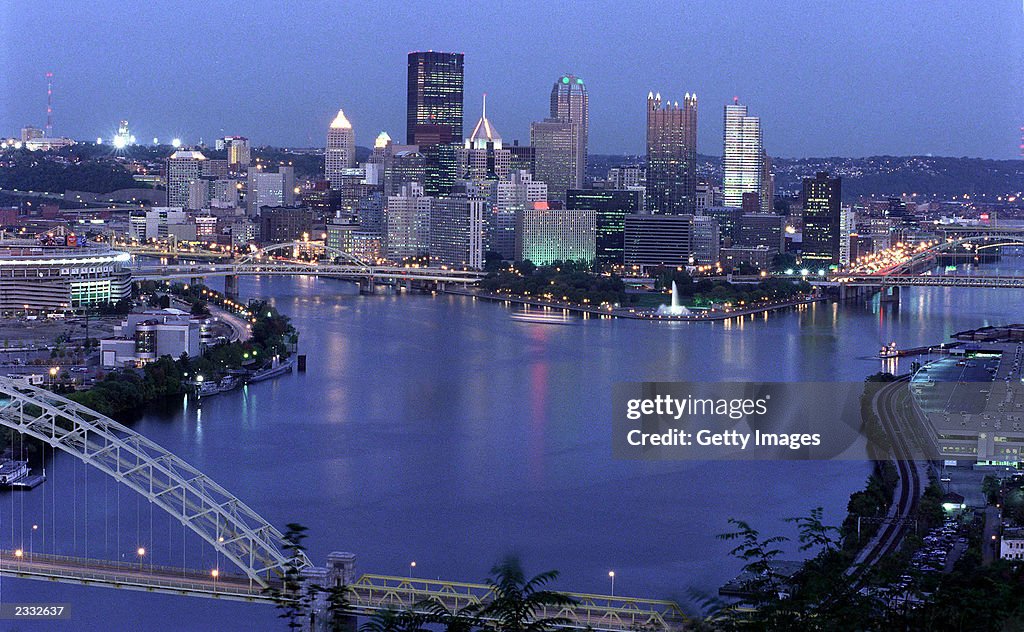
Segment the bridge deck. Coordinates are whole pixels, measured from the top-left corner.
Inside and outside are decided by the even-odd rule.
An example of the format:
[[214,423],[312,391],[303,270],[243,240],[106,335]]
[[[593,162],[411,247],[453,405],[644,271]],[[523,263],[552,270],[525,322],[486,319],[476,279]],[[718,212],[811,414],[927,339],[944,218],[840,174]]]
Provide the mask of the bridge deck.
[[[120,562],[28,552],[18,556],[10,549],[0,552],[0,575],[11,577],[238,601],[271,603],[271,599],[259,585],[252,584],[247,577],[221,571],[217,579],[208,571],[151,565],[144,562]],[[350,604],[357,613],[363,615],[386,609],[423,611],[423,604],[429,601],[441,603],[452,611],[489,601],[491,594],[488,585],[369,574],[363,574],[351,585]],[[624,632],[638,629],[672,631],[686,627],[687,619],[676,602],[578,593],[566,593],[577,602],[571,606],[537,613],[539,617],[562,617],[568,620],[571,628],[611,632]]]

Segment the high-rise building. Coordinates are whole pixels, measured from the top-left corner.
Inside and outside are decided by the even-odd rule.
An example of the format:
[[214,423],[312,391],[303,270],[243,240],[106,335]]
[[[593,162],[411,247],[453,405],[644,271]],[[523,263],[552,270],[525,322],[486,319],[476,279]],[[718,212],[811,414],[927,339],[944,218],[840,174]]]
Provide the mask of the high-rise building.
[[588,94],[583,79],[570,74],[564,74],[557,80],[551,90],[550,103],[550,118],[554,119],[571,120],[575,125],[573,131],[575,135],[573,156],[574,182],[570,188],[583,188],[585,178],[588,150],[589,110]]
[[743,193],[754,193],[760,200],[763,193],[762,182],[765,169],[765,159],[761,126],[759,117],[749,116],[747,106],[739,104],[737,97],[732,104],[727,104],[724,109],[723,188],[724,205],[728,207],[742,207]]
[[662,266],[677,267],[691,264],[692,244],[692,233],[694,225],[694,217],[690,215],[638,215],[625,216],[624,262],[626,266],[635,266],[642,270]]
[[355,167],[355,141],[353,128],[343,111],[339,110],[338,114],[332,122],[328,130],[325,157],[325,172],[326,178],[331,184],[331,189],[338,189],[341,185],[341,174],[342,170]]
[[227,163],[231,170],[236,171],[244,171],[249,165],[251,161],[251,150],[248,138],[239,136],[228,136],[216,140],[215,147],[218,150],[225,150],[227,153]]
[[622,265],[624,261],[624,228],[626,216],[641,212],[641,190],[591,189],[570,189],[567,193],[566,208],[572,210],[593,210],[595,214],[595,258],[599,265]]
[[427,165],[425,156],[417,150],[401,150],[396,152],[385,162],[384,183],[384,196],[400,195],[404,185],[411,183],[416,183],[425,189]]
[[424,196],[422,184],[412,182],[403,186],[400,195],[388,196],[384,214],[385,220],[385,251],[388,259],[399,262],[407,258],[426,255],[430,247],[430,221],[433,198]]
[[309,236],[313,229],[314,219],[314,213],[311,209],[304,207],[288,206],[284,207],[262,206],[259,213],[260,223],[260,241],[265,244],[282,243],[302,239]]
[[412,52],[408,53],[407,112],[406,142],[411,145],[437,144],[436,137],[447,137],[444,143],[461,143],[463,138],[463,104],[464,58],[463,53],[430,52]]
[[434,199],[430,211],[430,265],[460,268],[482,269],[484,264],[484,213],[485,201],[481,198],[466,196],[454,196]]
[[766,213],[770,213],[774,211],[774,176],[772,170],[772,160],[762,148],[762,171],[759,195],[759,201],[760,211]]
[[208,159],[199,151],[177,150],[166,160],[167,186],[167,205],[171,207],[186,208],[188,207],[191,182],[200,178],[202,174],[203,163]]
[[578,177],[576,162],[578,136],[577,123],[571,119],[549,119],[531,124],[531,141],[535,154],[535,179],[547,183],[549,199],[553,200],[564,201],[567,189],[580,188],[582,184]]
[[677,102],[663,102],[660,94],[649,93],[647,100],[647,141],[646,206],[649,213],[673,215],[678,214],[693,214],[696,210],[696,185],[697,95],[685,94],[682,106]]
[[691,243],[693,263],[697,265],[715,265],[719,263],[720,255],[720,237],[718,221],[714,217],[704,216],[694,216]]
[[489,179],[500,179],[508,176],[511,164],[511,152],[503,148],[500,134],[487,118],[486,109],[486,93],[483,98],[483,106],[482,115],[471,134],[465,141],[464,147],[456,149],[456,159],[458,167],[458,178],[477,182]]
[[818,172],[815,177],[803,179],[803,191],[804,209],[801,259],[809,266],[817,266],[826,267],[839,264],[840,219],[841,215],[841,177],[831,178],[827,172]]
[[770,213],[747,213],[740,217],[733,246],[750,248],[757,247],[768,247],[775,255],[785,250],[784,228],[785,221],[783,217]]
[[294,167],[281,165],[276,173],[263,171],[257,167],[252,167],[248,169],[246,198],[249,215],[256,215],[260,208],[266,206],[291,206],[295,202],[294,185]]
[[516,260],[521,261],[528,260],[537,265],[546,265],[556,261],[583,261],[589,263],[595,258],[595,237],[596,211],[589,210],[550,209],[547,203],[541,202],[516,211]]
[[841,206],[839,229],[840,236],[839,247],[839,264],[845,267],[851,263],[851,239],[856,233],[856,211],[850,206]]
[[542,182],[534,181],[528,170],[518,170],[510,173],[509,177],[496,183],[495,192],[495,203],[485,219],[486,224],[487,250],[498,253],[504,260],[512,260],[517,256],[515,236],[516,230],[516,214],[519,210],[533,207],[534,203],[547,201],[547,185]]

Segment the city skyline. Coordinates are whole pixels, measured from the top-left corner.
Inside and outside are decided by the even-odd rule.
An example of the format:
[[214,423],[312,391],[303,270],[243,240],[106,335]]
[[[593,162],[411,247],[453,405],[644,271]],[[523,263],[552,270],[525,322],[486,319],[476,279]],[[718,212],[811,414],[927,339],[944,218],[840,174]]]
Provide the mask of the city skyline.
[[[489,116],[509,141],[528,142],[530,122],[544,118],[551,82],[566,72],[586,79],[591,98],[590,153],[643,153],[645,112],[637,103],[654,86],[674,101],[690,90],[708,107],[723,105],[737,95],[761,115],[771,156],[845,156],[922,154],[1017,158],[1023,100],[1016,82],[1022,63],[1020,6],[1007,3],[982,16],[951,3],[936,4],[924,15],[912,5],[792,5],[770,10],[767,4],[748,3],[741,20],[721,7],[667,4],[650,10],[675,19],[659,20],[641,14],[630,20],[610,20],[598,6],[582,16],[565,5],[535,9],[527,37],[511,27],[501,46],[494,46],[494,33],[473,30],[483,11],[497,24],[515,24],[510,7],[491,10],[464,5],[433,5],[433,11],[411,7],[396,19],[367,5],[321,8],[303,15],[282,14],[271,4],[233,11],[226,7],[206,7],[205,18],[184,22],[176,8],[113,4],[96,7],[31,7],[3,6],[0,22],[0,57],[7,59],[0,123],[11,134],[25,124],[45,124],[46,72],[54,72],[54,132],[85,140],[112,136],[120,119],[127,119],[141,142],[179,137],[189,144],[235,134],[249,137],[255,145],[320,146],[323,129],[341,107],[367,140],[383,129],[396,139],[404,136],[405,55],[412,50],[445,50],[465,53],[466,97],[489,92]],[[215,23],[236,23],[242,33],[249,22],[272,23],[281,31],[259,44],[264,53],[253,60],[251,40],[211,37]],[[712,155],[720,154],[721,122],[705,117],[698,132],[698,151]],[[46,22],[53,46],[34,45],[30,31],[15,25]],[[610,37],[633,46],[605,47],[587,44]],[[136,22],[148,24],[146,31],[122,27]],[[83,31],[97,33],[94,41],[76,35]],[[820,22],[836,28],[808,30]],[[523,51],[509,64],[508,51]],[[115,42],[105,34],[120,28]],[[61,19],[74,9],[75,21]]]

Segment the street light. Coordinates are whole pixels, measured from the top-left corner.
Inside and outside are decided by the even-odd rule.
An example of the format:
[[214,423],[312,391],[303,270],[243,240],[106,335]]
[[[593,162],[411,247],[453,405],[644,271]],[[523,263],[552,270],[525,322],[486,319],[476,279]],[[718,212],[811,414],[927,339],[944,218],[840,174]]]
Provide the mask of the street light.
[[416,566],[416,562],[412,561],[410,564],[409,569],[409,577],[412,578],[413,574],[413,572]]
[[219,577],[219,568],[215,568],[211,570],[211,575],[213,578],[215,586],[215,591],[217,587],[217,581]]
[[610,579],[611,585],[611,596],[614,596],[615,575],[615,571],[609,571],[608,575]]
[[29,550],[30,556],[31,556],[33,549],[34,532],[39,529],[38,528],[38,524],[34,524],[32,525],[32,529],[30,532],[30,552]]
[[146,553],[145,548],[140,546],[137,550],[137,556],[139,557],[140,571],[143,569],[143,560]]

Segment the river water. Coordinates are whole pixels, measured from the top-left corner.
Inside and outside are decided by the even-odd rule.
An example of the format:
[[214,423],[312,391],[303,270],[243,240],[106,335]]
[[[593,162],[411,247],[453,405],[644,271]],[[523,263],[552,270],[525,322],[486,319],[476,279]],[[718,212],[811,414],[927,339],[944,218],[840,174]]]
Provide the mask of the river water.
[[[615,594],[682,599],[691,589],[711,593],[739,570],[715,534],[725,531],[730,516],[748,520],[765,532],[793,534],[783,519],[823,505],[827,522],[841,522],[849,494],[862,486],[870,466],[860,462],[653,463],[612,461],[610,443],[611,385],[617,381],[730,380],[795,381],[861,380],[875,371],[899,368],[870,357],[891,340],[905,347],[941,342],[957,330],[1020,320],[1021,293],[1010,290],[927,288],[904,289],[901,306],[819,304],[775,314],[713,323],[656,323],[626,320],[591,320],[574,327],[513,322],[502,305],[449,296],[356,296],[345,283],[325,279],[260,277],[241,280],[242,297],[268,297],[295,321],[309,371],[289,375],[168,412],[145,414],[132,427],[201,469],[273,523],[299,522],[309,527],[309,555],[319,564],[332,549],[356,552],[358,571],[471,581],[482,581],[491,565],[509,551],[521,555],[527,572],[560,569],[560,589],[607,593],[609,569],[616,572]],[[137,546],[146,546],[148,561],[205,568],[226,564],[145,503],[70,458],[59,454],[48,473],[51,480],[29,493],[0,495],[0,543],[51,552],[133,560]],[[0,589],[2,602],[64,602],[72,605],[72,622],[19,625],[18,629],[284,630],[271,607],[4,579]]]

